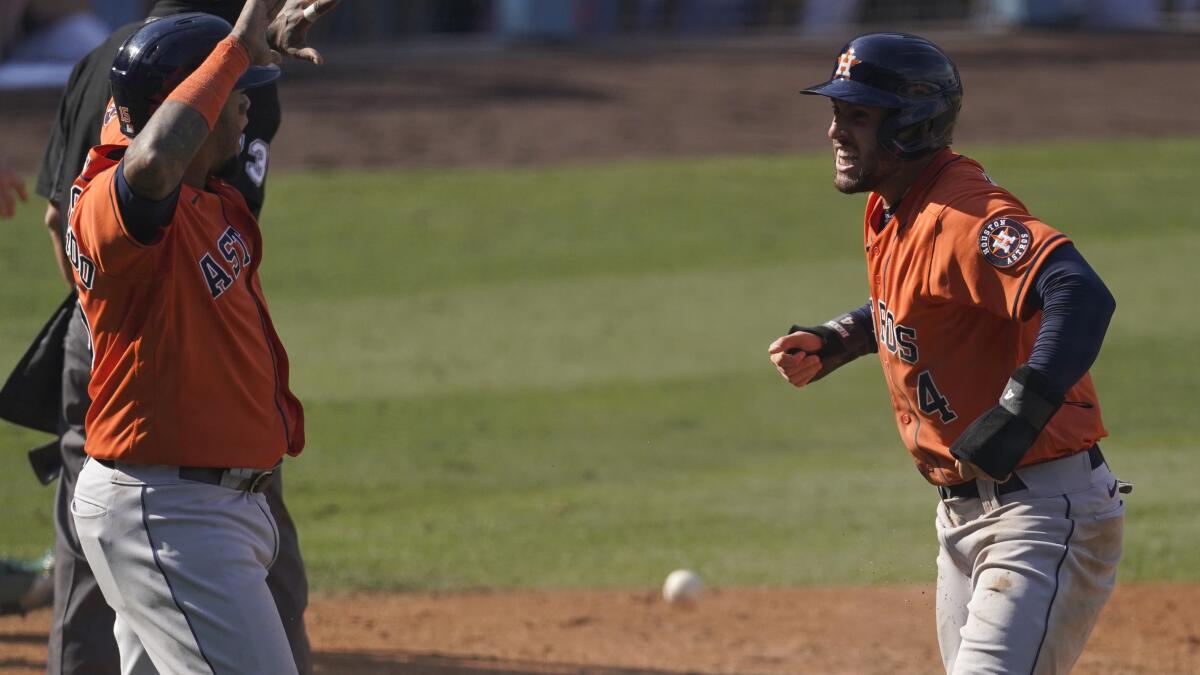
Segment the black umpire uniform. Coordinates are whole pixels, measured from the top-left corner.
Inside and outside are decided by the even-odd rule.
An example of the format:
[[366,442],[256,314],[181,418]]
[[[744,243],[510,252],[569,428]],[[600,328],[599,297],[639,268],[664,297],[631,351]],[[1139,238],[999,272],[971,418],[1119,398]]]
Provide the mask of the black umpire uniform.
[[[104,600],[81,549],[70,512],[75,482],[84,460],[84,418],[90,402],[87,392],[91,363],[89,340],[79,307],[70,297],[61,309],[57,322],[51,321],[28,356],[54,364],[54,347],[62,345],[61,398],[55,411],[61,436],[56,455],[30,453],[40,479],[51,480],[56,470],[59,478],[55,508],[54,612],[49,643],[48,674],[120,674],[118,651],[112,630],[115,616]],[[118,28],[104,43],[81,60],[70,75],[37,181],[36,192],[57,206],[61,215],[59,226],[61,235],[70,203],[69,192],[89,149],[98,143],[105,107],[110,97],[109,72],[114,55],[123,41],[141,24],[137,23]],[[277,471],[265,494],[279,528],[279,552],[266,578],[283,622],[300,674],[312,672],[310,648],[302,616],[307,604],[307,581],[294,524],[282,500],[282,475]],[[242,193],[256,218],[262,206],[270,143],[280,123],[280,108],[275,84],[246,91],[251,101],[241,154],[224,177]],[[243,0],[158,0],[149,16],[159,17],[186,11],[203,11],[236,23]],[[53,368],[32,368],[23,362],[25,375],[43,379]]]

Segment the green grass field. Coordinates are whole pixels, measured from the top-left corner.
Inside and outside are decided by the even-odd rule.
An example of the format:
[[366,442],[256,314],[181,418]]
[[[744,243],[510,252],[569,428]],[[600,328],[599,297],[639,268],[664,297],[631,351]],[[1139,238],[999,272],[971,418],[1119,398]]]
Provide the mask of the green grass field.
[[[859,198],[843,197],[831,188],[829,158],[821,156],[671,160],[546,169],[275,173],[263,222],[267,238],[264,282],[278,327],[292,356],[295,388],[307,407],[309,444],[301,458],[287,462],[288,495],[315,588],[440,589],[482,587],[651,586],[674,567],[691,566],[718,585],[867,583],[934,579],[933,492],[916,473],[894,430],[879,367],[869,358],[802,392],[785,385],[766,360],[766,345],[793,321],[816,321],[865,301]],[[1193,181],[1200,138],[965,148],[1041,217],[1072,236],[1115,293],[1119,307],[1094,374],[1112,437],[1103,446],[1117,472],[1137,485],[1130,498],[1123,579],[1200,580],[1200,491],[1197,486],[1200,320],[1187,307],[1200,249]],[[6,224],[0,244],[0,363],[6,372],[62,294],[34,205]],[[3,424],[0,428],[0,553],[39,556],[51,542],[51,489],[36,485],[23,453],[44,437]]]

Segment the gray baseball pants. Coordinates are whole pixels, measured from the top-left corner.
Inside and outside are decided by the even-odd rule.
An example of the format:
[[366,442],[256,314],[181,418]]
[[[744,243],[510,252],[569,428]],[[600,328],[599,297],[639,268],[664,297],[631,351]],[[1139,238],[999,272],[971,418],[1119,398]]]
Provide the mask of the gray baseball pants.
[[106,601],[117,614],[113,630],[120,649],[122,675],[201,675],[296,675],[297,671],[287,637],[265,578],[279,548],[278,532],[264,494],[182,479],[177,466],[105,464],[89,459],[80,472],[71,509],[81,545]]
[[936,525],[939,545],[936,611],[939,643],[946,672],[955,675],[976,675],[1026,673],[1038,675],[1068,673],[1081,654],[1103,606],[1111,594],[1122,549],[1124,510],[1117,480],[1106,463],[1093,468],[1086,452],[1016,471],[1026,488],[998,496],[994,481],[977,480],[980,498],[944,498],[937,507]]
[[[117,644],[113,636],[114,614],[105,601],[80,546],[70,508],[78,475],[86,458],[84,451],[84,420],[90,401],[86,392],[92,363],[86,325],[77,307],[69,325],[64,345],[62,433],[61,442],[62,468],[56,491],[55,512],[55,535],[54,602],[47,660],[47,675],[115,675],[120,672]],[[288,637],[299,674],[306,675],[312,672],[311,650],[303,617],[307,604],[307,581],[295,526],[283,501],[283,479],[278,470],[264,493],[279,530],[280,551],[266,579]]]

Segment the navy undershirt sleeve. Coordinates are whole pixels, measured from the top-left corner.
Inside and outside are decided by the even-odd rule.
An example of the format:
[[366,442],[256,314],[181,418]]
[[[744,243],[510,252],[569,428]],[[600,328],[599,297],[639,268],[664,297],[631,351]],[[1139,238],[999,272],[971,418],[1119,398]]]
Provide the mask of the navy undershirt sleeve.
[[1048,377],[1051,392],[1065,392],[1085,374],[1096,359],[1111,317],[1115,309],[1115,300],[1103,282],[1073,245],[1065,244],[1051,252],[1035,277],[1033,292],[1028,300],[1042,310],[1040,329],[1027,365]]
[[117,167],[115,180],[116,196],[122,219],[129,234],[142,244],[152,244],[158,241],[162,230],[173,220],[182,185],[177,186],[173,192],[162,200],[151,200],[136,195],[128,185],[124,176],[124,165],[122,160]]
[[871,337],[870,344],[872,353],[877,352],[878,344],[874,328],[874,321],[871,309],[871,304],[869,300],[867,303],[849,312],[849,314],[859,326],[866,329],[869,333]]

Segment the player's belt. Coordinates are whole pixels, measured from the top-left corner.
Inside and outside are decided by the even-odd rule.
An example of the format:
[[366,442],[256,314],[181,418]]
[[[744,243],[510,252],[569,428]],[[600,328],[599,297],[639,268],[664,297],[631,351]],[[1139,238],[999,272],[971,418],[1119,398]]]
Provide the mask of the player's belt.
[[179,475],[182,479],[224,486],[231,489],[257,493],[263,492],[279,464],[271,469],[263,470],[237,468],[179,467]]
[[[226,487],[234,490],[245,491],[252,493],[260,493],[264,491],[271,477],[280,465],[278,462],[273,468],[265,470],[242,468],[186,467],[178,467],[178,474],[181,479]],[[116,468],[116,461],[92,458],[98,463],[111,469]]]
[[[980,497],[976,481],[949,486],[938,486],[938,491],[941,499],[960,498],[976,499]],[[1010,479],[996,485],[996,492],[998,496],[1007,494],[1027,489],[1027,486],[1015,471]],[[1098,468],[1105,461],[1099,447],[1095,445],[1086,451],[1089,457],[1090,463],[1092,469]]]

